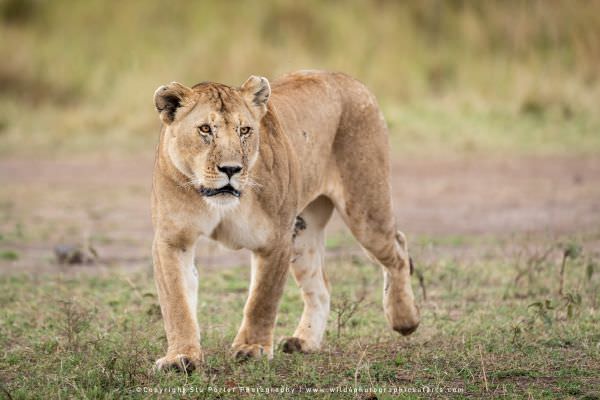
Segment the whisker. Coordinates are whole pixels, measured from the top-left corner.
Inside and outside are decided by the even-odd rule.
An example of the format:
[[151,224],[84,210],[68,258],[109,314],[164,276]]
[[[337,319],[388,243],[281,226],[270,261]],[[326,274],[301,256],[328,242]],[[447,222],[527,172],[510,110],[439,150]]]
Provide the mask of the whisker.
[[244,179],[244,185],[253,190],[256,192],[263,187],[263,185],[257,182],[252,178],[248,176]]
[[195,177],[183,182],[185,183],[180,183],[179,186],[184,189],[189,189],[190,187],[195,188],[195,186],[200,185],[201,183],[200,179]]

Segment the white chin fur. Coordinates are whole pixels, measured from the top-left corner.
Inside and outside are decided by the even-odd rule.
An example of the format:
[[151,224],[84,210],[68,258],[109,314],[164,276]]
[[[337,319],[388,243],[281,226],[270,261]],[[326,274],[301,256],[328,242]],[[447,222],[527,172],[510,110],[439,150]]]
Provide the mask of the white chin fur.
[[215,195],[217,196],[204,197],[205,200],[210,207],[221,212],[224,212],[236,207],[239,203],[239,198],[231,195]]

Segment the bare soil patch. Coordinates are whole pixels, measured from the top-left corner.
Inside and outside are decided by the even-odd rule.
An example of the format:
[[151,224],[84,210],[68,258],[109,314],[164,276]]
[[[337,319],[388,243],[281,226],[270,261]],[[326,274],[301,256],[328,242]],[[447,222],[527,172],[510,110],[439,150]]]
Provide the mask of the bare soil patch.
[[[596,247],[600,237],[600,157],[549,156],[539,157],[488,158],[475,156],[463,158],[429,159],[396,159],[393,164],[393,190],[398,226],[411,238],[451,241],[451,251],[470,252],[487,247],[487,251],[498,243],[518,238],[576,236]],[[149,204],[153,156],[146,154],[132,157],[97,156],[64,160],[24,159],[0,159],[0,225],[2,258],[0,262],[0,271],[61,269],[54,260],[53,249],[56,244],[90,242],[100,255],[100,266],[108,268],[150,266],[150,252],[152,233]],[[244,264],[248,262],[246,253],[221,249],[217,244],[206,241],[200,245],[198,264],[208,268]],[[330,250],[333,255],[358,253],[357,245],[345,244]],[[328,230],[334,235],[346,235],[347,231],[336,216]],[[490,237],[486,243],[473,246],[473,238]]]

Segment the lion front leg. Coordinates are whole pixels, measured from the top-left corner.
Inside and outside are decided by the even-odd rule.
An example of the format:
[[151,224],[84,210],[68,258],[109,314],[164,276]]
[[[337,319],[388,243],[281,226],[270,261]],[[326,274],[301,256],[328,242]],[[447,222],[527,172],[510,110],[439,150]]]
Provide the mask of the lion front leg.
[[252,256],[252,274],[249,297],[244,308],[244,314],[241,326],[232,345],[233,354],[236,359],[243,360],[250,358],[259,358],[266,355],[270,360],[273,356],[273,333],[278,306],[284,289],[291,253],[289,248],[280,249],[259,253],[255,252]]
[[199,340],[200,336],[196,313],[198,282],[197,273],[194,263],[194,246],[179,246],[156,235],[153,247],[154,270],[155,280],[168,343],[167,354],[155,362],[157,370],[170,369],[186,372],[190,372],[200,365],[203,358]]

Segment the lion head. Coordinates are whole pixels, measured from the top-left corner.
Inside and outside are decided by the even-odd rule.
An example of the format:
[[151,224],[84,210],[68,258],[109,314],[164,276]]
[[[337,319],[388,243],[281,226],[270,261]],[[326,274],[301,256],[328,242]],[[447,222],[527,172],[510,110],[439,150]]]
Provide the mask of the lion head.
[[267,103],[271,92],[268,80],[262,77],[251,76],[241,87],[236,88],[214,83],[201,83],[190,88],[176,82],[157,88],[154,97],[154,103],[165,129],[163,144],[173,165],[189,180],[185,183],[191,186],[213,206],[236,205],[246,189],[252,185],[249,174],[258,156],[260,122],[267,110]]

